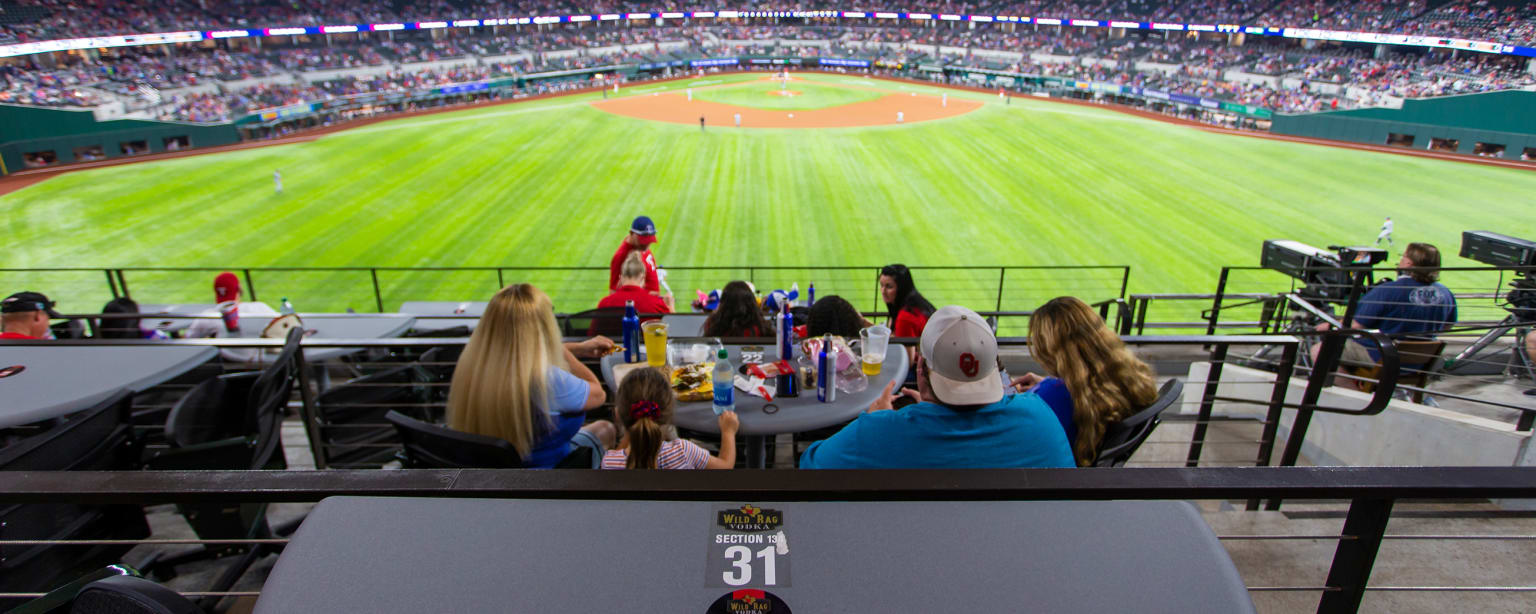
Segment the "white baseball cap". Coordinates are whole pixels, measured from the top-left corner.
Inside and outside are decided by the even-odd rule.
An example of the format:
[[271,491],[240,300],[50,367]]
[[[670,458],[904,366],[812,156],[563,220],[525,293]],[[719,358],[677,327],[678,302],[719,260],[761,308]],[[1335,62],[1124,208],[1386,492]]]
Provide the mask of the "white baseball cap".
[[985,320],[975,312],[964,307],[951,305],[937,310],[929,319],[920,338],[921,353],[927,365],[933,392],[944,403],[952,405],[980,405],[994,403],[1002,399],[1003,393],[997,365],[997,341]]

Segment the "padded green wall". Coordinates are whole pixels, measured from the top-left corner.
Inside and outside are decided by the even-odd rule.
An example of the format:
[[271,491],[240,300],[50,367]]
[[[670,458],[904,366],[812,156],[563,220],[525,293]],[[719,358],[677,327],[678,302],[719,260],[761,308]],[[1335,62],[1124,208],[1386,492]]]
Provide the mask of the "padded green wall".
[[230,144],[239,141],[238,132],[231,123],[204,125],[129,119],[98,122],[90,110],[66,110],[16,105],[0,105],[0,156],[8,173],[24,169],[23,153],[53,150],[61,163],[75,162],[73,151],[77,148],[99,145],[108,158],[122,158],[120,142],[145,141],[149,146],[149,154],[165,151],[163,139],[174,136],[186,136],[192,148]]
[[1500,144],[1506,146],[1503,158],[1519,160],[1525,148],[1536,147],[1536,92],[1520,91],[1497,92],[1405,101],[1402,109],[1373,108],[1295,115],[1276,114],[1270,131],[1280,134],[1385,145],[1389,133],[1415,135],[1414,148],[1428,149],[1432,138],[1460,140],[1458,153],[1471,154],[1477,142]]

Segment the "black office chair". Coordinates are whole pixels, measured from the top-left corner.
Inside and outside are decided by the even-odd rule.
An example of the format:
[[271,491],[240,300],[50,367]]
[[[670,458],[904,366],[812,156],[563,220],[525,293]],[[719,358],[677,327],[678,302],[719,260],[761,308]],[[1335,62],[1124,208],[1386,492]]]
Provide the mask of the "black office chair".
[[[357,375],[367,375],[383,370],[391,369],[398,365],[418,362],[426,352],[439,346],[424,349],[419,347],[374,348],[346,355],[340,359]],[[455,338],[471,336],[469,326],[461,325],[443,329],[431,330],[411,330],[402,335],[403,338]]]
[[432,389],[425,385],[427,376],[419,365],[410,364],[371,374],[331,388],[317,398],[317,415],[320,452],[324,457],[325,467],[344,468],[378,468],[393,460],[400,442],[393,427],[383,419],[386,413],[397,411],[418,419],[433,420],[440,418],[442,411],[430,406]]
[[1160,414],[1176,403],[1182,394],[1183,383],[1172,378],[1162,386],[1157,397],[1152,404],[1116,423],[1109,425],[1101,441],[1099,454],[1094,463],[1094,467],[1116,467],[1123,466],[1150,435],[1160,422]]
[[424,383],[429,384],[430,396],[433,402],[442,403],[446,402],[451,381],[458,360],[465,346],[440,346],[431,348],[422,354],[417,364],[421,367]]
[[[524,463],[514,446],[504,439],[468,433],[421,421],[392,410],[385,417],[396,429],[403,446],[400,458],[405,468],[524,468]],[[592,468],[592,451],[588,448],[575,446],[569,455],[556,464],[556,468]]]
[[13,610],[10,614],[203,614],[203,610],[194,603],[175,591],[139,576],[132,568],[121,565],[112,565],[83,576]]
[[[131,393],[121,392],[91,408],[68,417],[47,430],[0,449],[0,471],[76,471],[121,470],[135,467],[140,451],[130,428]],[[139,540],[151,535],[142,507],[135,505],[97,505],[62,503],[0,505],[0,536],[7,540]],[[0,592],[35,592],[53,588],[60,579],[73,578],[92,568],[99,568],[116,561],[133,546],[129,544],[65,545],[16,545],[0,542]],[[0,600],[1,610],[18,604],[7,600]]]
[[[291,330],[279,355],[261,372],[224,375],[200,385],[171,411],[165,430],[172,447],[152,452],[144,461],[147,470],[240,470],[283,469],[287,467],[280,440],[282,418],[298,374],[297,360],[302,329]],[[202,503],[178,505],[178,509],[201,539],[266,539],[290,534],[296,525],[272,529],[266,518],[267,504],[243,504]],[[241,558],[227,566],[208,591],[226,592],[257,558],[280,550],[280,546],[269,544],[232,544],[211,546],[171,556],[154,556],[139,565],[145,572],[164,579],[176,576],[175,568],[185,563],[244,553]],[[198,603],[210,610],[219,599],[211,597]]]

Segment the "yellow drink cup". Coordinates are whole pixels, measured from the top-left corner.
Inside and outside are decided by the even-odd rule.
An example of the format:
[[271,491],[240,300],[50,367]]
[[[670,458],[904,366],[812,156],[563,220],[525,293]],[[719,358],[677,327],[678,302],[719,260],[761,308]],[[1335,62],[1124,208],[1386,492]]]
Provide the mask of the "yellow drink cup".
[[650,367],[663,367],[667,362],[667,344],[668,338],[667,325],[659,320],[653,320],[644,323],[641,328],[645,346],[647,363]]
[[[866,354],[861,361],[862,372],[867,376],[875,376],[880,374],[882,368],[883,356],[875,356]],[[880,362],[873,362],[871,361],[879,358]]]

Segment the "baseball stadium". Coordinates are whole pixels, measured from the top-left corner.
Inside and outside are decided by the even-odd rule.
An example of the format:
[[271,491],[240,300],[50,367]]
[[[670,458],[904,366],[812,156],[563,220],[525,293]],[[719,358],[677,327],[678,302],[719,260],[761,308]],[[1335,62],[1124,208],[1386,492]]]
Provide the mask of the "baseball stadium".
[[1536,589],[1536,215],[1536,6],[1517,0],[1022,0],[870,4],[515,1],[0,0],[0,209],[11,245],[0,272],[0,610],[20,612],[247,612],[536,610],[911,611],[1529,612]]

